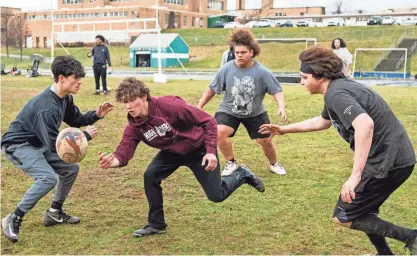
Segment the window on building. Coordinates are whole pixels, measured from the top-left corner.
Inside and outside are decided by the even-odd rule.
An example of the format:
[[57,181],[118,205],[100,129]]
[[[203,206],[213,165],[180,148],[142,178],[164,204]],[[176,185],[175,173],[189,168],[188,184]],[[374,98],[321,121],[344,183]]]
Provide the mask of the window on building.
[[184,5],[184,0],[164,0],[164,3],[175,4],[180,5]]
[[82,0],[63,0],[63,4],[77,4],[82,3]]
[[99,17],[99,14],[97,13],[95,13],[95,17]]
[[107,17],[108,16],[107,12],[104,12],[104,17]]
[[183,16],[183,26],[187,26],[187,16]]
[[95,0],[89,0],[90,3],[97,1]]
[[174,22],[178,28],[180,25],[180,16],[178,15],[177,14],[174,18]]
[[169,14],[165,14],[165,24],[169,24]]
[[128,16],[128,12],[126,10],[124,13],[124,16]]
[[195,19],[197,18],[193,17],[192,18],[192,27],[196,26],[195,25]]

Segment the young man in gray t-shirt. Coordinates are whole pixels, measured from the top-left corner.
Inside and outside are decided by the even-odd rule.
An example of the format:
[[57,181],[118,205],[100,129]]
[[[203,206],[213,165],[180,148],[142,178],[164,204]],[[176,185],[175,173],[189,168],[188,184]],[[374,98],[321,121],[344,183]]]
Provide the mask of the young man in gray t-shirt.
[[279,135],[290,133],[317,131],[327,129],[333,125],[344,140],[350,144],[350,148],[354,151],[354,157],[351,175],[341,188],[341,192],[334,211],[333,219],[337,224],[366,233],[372,244],[376,247],[378,255],[392,255],[393,253],[387,243],[385,237],[390,237],[403,242],[414,256],[417,252],[417,230],[398,226],[383,220],[378,217],[380,207],[391,194],[406,181],[413,171],[416,160],[413,146],[403,126],[383,98],[371,89],[357,82],[346,78],[343,73],[343,61],[329,49],[322,47],[315,47],[305,51],[300,55],[301,65],[301,82],[311,94],[323,94],[325,104],[321,115],[305,121],[285,126],[273,125],[265,125],[261,127],[260,133]]
[[203,108],[206,103],[216,94],[224,93],[223,101],[219,106],[215,116],[218,126],[218,147],[227,161],[221,176],[228,176],[238,168],[238,166],[234,158],[232,143],[229,137],[233,137],[241,122],[248,132],[251,139],[255,139],[261,145],[265,155],[268,159],[270,164],[270,170],[275,173],[281,175],[285,175],[286,171],[278,161],[276,155],[276,150],[269,135],[263,135],[257,132],[261,125],[270,123],[268,115],[263,104],[263,100],[266,93],[270,94],[274,98],[278,105],[278,114],[282,114],[282,122],[287,120],[285,109],[284,98],[280,84],[271,71],[254,59],[260,52],[260,46],[255,40],[251,32],[242,28],[233,33],[231,41],[234,43],[235,55],[235,60],[227,63],[217,72],[216,76],[204,93],[198,105],[199,108]]

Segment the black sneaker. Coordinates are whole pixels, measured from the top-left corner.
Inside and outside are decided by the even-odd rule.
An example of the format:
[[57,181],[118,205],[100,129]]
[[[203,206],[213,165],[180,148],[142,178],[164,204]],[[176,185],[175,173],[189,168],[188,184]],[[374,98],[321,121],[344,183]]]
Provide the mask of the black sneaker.
[[80,222],[80,218],[75,216],[71,216],[65,213],[64,211],[60,210],[56,212],[52,212],[48,210],[47,210],[44,217],[44,225],[47,226],[51,226],[59,224],[77,224]]
[[265,187],[263,181],[258,177],[250,170],[248,166],[244,165],[241,165],[240,167],[244,172],[245,170],[245,179],[246,177],[246,181],[244,182],[253,187],[260,192],[264,192],[265,191]]
[[13,213],[6,216],[6,217],[2,219],[2,224],[1,224],[4,235],[12,242],[15,243],[18,241],[18,236],[22,220],[23,219]]
[[148,224],[141,229],[134,231],[133,234],[136,237],[141,237],[153,235],[158,234],[162,234],[166,233],[166,229],[156,229],[152,227]]

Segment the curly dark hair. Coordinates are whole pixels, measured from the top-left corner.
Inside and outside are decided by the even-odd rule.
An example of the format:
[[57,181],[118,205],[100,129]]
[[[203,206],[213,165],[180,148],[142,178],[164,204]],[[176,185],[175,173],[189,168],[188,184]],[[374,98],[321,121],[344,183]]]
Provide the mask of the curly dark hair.
[[115,97],[117,102],[124,103],[135,100],[136,98],[140,97],[147,96],[147,100],[150,101],[151,100],[150,95],[150,91],[148,87],[142,81],[138,80],[134,77],[126,77],[120,84],[118,88],[116,89],[116,93]]
[[85,71],[83,67],[80,62],[71,56],[69,55],[65,55],[67,56],[56,56],[51,66],[51,70],[53,74],[55,83],[56,81],[57,83],[59,79],[59,75],[66,77],[73,75],[77,78],[82,78],[86,76]]
[[327,78],[332,80],[345,77],[343,70],[344,65],[342,60],[330,49],[323,46],[316,46],[303,51],[299,56],[299,59],[303,62],[309,65],[313,71],[313,77],[318,78]]
[[231,36],[231,40],[234,44],[236,46],[245,46],[249,48],[247,49],[253,50],[253,57],[259,56],[261,52],[261,48],[257,41],[256,41],[254,36],[252,32],[247,29],[239,29],[235,31],[234,31]]
[[346,45],[345,41],[341,38],[336,38],[332,41],[331,46],[331,48],[334,49],[336,49],[335,45],[335,41],[338,40],[340,41],[340,48],[345,48],[346,46]]
[[105,42],[105,40],[104,36],[100,35],[96,35],[95,39],[96,38],[97,39],[98,38],[99,39],[103,42]]

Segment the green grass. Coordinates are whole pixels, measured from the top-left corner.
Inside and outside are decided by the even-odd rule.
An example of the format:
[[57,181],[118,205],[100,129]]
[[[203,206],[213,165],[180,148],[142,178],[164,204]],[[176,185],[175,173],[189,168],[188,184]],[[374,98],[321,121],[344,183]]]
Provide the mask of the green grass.
[[[140,239],[134,238],[131,233],[147,222],[148,207],[143,188],[143,173],[157,150],[139,144],[135,156],[126,168],[105,170],[100,169],[97,157],[99,151],[112,152],[119,143],[126,121],[126,114],[121,104],[115,103],[113,96],[93,96],[94,87],[92,78],[86,78],[79,94],[75,95],[75,101],[82,111],[94,109],[104,101],[112,101],[117,107],[106,118],[95,123],[99,130],[98,137],[91,142],[87,156],[80,164],[81,171],[65,206],[68,212],[82,217],[80,225],[48,227],[41,226],[43,215],[52,199],[53,193],[47,194],[25,218],[18,244],[11,244],[5,239],[1,239],[1,254],[196,254],[369,254],[375,251],[364,234],[337,226],[330,220],[342,184],[350,175],[353,155],[348,146],[332,128],[324,132],[290,135],[275,138],[279,158],[288,171],[288,175],[283,177],[272,174],[268,171],[268,164],[259,146],[249,139],[244,128],[240,128],[233,140],[236,158],[242,163],[248,164],[266,183],[266,192],[262,195],[249,186],[243,186],[224,202],[216,204],[207,200],[201,187],[188,169],[182,168],[163,182],[165,211],[168,228],[167,234]],[[53,82],[47,77],[27,79],[20,77],[2,77],[1,131],[5,131],[25,102]],[[416,227],[417,175],[413,174],[405,184],[393,194],[381,209],[380,216],[388,220],[405,226]],[[374,87],[386,100],[403,123],[416,149],[417,147],[416,88],[406,87]],[[12,211],[32,182],[24,173],[10,164],[2,157],[1,217]],[[284,86],[289,118],[291,124],[320,114],[323,104],[322,96],[309,96],[301,86]],[[153,96],[172,94],[181,96],[191,104],[196,104],[207,85],[205,81],[170,81],[166,84],[155,84],[147,81]],[[272,98],[267,96],[264,101],[273,123],[278,123],[279,117],[275,115],[277,107]],[[221,99],[217,96],[207,106],[206,110],[213,115]],[[405,254],[401,243],[389,240],[396,254]],[[116,88],[120,79],[109,79],[109,87]]]
[[[320,44],[330,47],[331,41],[337,37],[341,37],[345,39],[348,45],[348,48],[353,54],[356,48],[375,48],[388,47],[406,31],[409,37],[417,37],[417,29],[413,27],[393,26],[392,27],[370,26],[368,27],[349,27],[339,28],[335,27],[303,28],[258,28],[252,30],[257,37],[272,38],[302,38],[306,37],[317,38]],[[200,29],[196,30],[184,29],[178,30],[166,30],[163,32],[175,32],[180,34],[190,47],[190,62],[184,65],[188,70],[218,70],[222,55],[226,48],[228,37],[232,30],[226,29]],[[282,72],[294,72],[298,71],[299,67],[298,55],[305,49],[305,43],[293,43],[289,44],[277,43],[267,43],[262,45],[263,52],[258,59],[266,66],[273,71]],[[130,69],[128,47],[117,47],[111,46],[110,49],[111,58],[113,67],[117,69]],[[371,71],[379,60],[382,52],[359,52],[356,70]],[[92,59],[87,58],[87,54],[91,48],[67,48],[67,50],[85,66],[92,67]],[[29,63],[28,59],[22,62],[21,61],[2,57],[2,61],[8,67],[12,65],[17,66],[22,69],[26,69]],[[41,48],[33,49],[24,49],[24,55],[30,55],[34,53],[38,53],[46,57],[51,55],[49,48]],[[411,63],[411,74],[417,73],[417,54],[414,54]],[[62,48],[56,46],[55,56],[66,54]],[[20,54],[18,49],[11,48],[9,53]],[[182,70],[181,66],[174,68],[167,68],[167,70]],[[42,68],[48,68],[49,64],[43,63]],[[2,48],[2,54],[6,50]],[[194,38],[198,38],[197,42]]]

